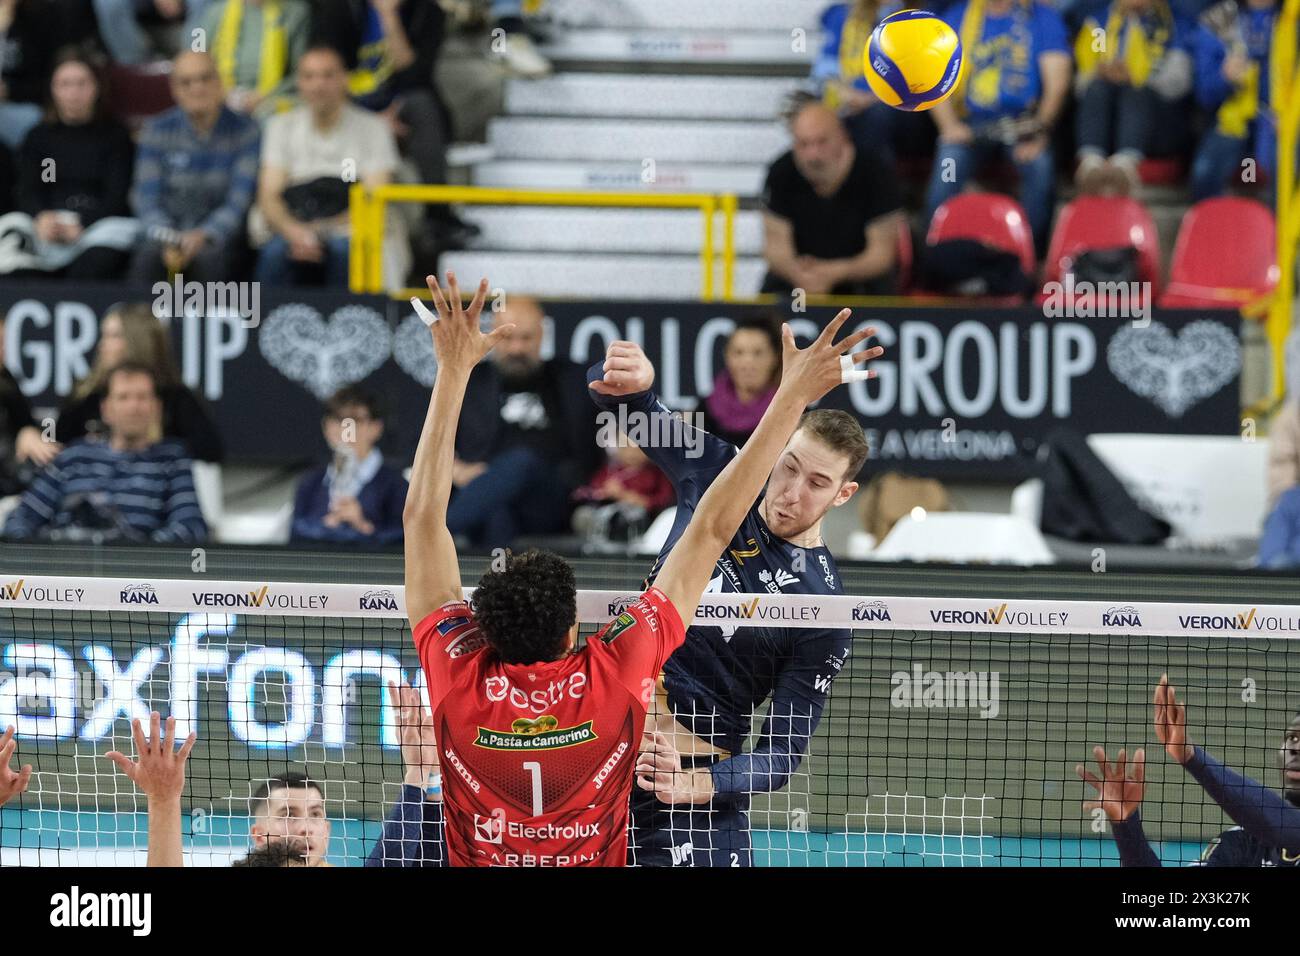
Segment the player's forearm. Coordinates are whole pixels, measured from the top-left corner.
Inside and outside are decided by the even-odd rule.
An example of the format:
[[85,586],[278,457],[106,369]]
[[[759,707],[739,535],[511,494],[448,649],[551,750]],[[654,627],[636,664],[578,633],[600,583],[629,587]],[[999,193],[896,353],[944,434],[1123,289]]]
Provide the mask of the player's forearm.
[[148,802],[148,852],[147,865],[152,868],[159,867],[183,867],[183,860],[181,830],[181,811],[179,798],[160,800],[150,798]]
[[1150,845],[1144,833],[1139,811],[1135,811],[1128,818],[1111,824],[1112,834],[1119,852],[1121,865],[1125,867],[1159,867],[1161,863],[1157,855]]
[[455,435],[470,371],[443,367],[439,371],[412,467],[404,509],[404,523],[409,534],[415,522],[427,529],[445,526],[446,513],[452,485]]
[[1266,846],[1294,849],[1300,847],[1300,809],[1290,804],[1276,792],[1220,763],[1200,747],[1196,747],[1192,758],[1184,767],[1233,821]]

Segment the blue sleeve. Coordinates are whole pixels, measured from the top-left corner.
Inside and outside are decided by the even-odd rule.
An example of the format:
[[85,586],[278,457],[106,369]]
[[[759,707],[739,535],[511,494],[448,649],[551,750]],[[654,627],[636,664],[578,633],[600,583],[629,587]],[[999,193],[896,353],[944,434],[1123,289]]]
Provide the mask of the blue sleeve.
[[[602,412],[598,419],[598,435],[614,428],[616,434],[619,407],[644,415],[652,435],[666,434],[667,440],[645,443],[642,448],[648,458],[666,474],[676,490],[688,478],[705,471],[715,477],[737,453],[735,446],[687,423],[662,404],[652,390],[627,396],[617,397],[602,395],[588,388],[588,393]],[[589,368],[587,376],[588,383],[602,379],[604,362],[598,362]],[[712,477],[700,483],[707,487]],[[609,414],[608,423],[604,418],[603,413]]]
[[418,786],[403,784],[400,795],[386,818],[381,835],[364,863],[365,867],[429,867],[446,865],[446,854],[442,831],[442,802],[427,800],[423,791]]
[[847,4],[836,4],[826,8],[821,17],[820,24],[823,31],[824,43],[814,62],[810,76],[820,89],[827,83],[838,78],[840,74],[840,52],[843,24],[847,15]]
[[29,539],[50,523],[62,504],[63,496],[63,478],[58,459],[38,473],[6,520],[3,531],[4,538]]
[[1222,75],[1222,65],[1227,53],[1226,46],[1213,32],[1201,24],[1193,34],[1192,45],[1194,64],[1194,87],[1197,104],[1205,110],[1216,110],[1231,93],[1233,88]]
[[1034,28],[1037,55],[1049,52],[1071,53],[1068,32],[1063,18],[1054,9],[1038,3],[1035,7]]
[[1300,537],[1297,533],[1296,506],[1298,489],[1291,489],[1282,496],[1272,512],[1267,517],[1259,544],[1258,561],[1262,567],[1285,567],[1297,563],[1296,548],[1300,543]]
[[1140,811],[1135,811],[1128,819],[1111,824],[1112,834],[1120,855],[1121,865],[1125,867],[1161,867],[1159,858],[1149,843],[1143,831]]
[[154,124],[146,124],[141,132],[134,172],[134,182],[130,198],[133,210],[146,229],[168,227],[172,225],[170,218],[162,207],[162,176],[163,160],[162,153],[158,146],[159,134]]
[[164,525],[152,533],[151,540],[158,543],[175,542],[200,542],[206,540],[208,531],[198,500],[190,461],[186,459],[177,459],[174,463],[164,505],[165,518]]
[[[823,712],[831,685],[839,671],[829,663],[837,650],[851,648],[851,631],[834,630],[810,633],[799,641],[777,680],[758,742],[752,750],[720,761],[711,768],[716,793],[773,792],[782,788],[799,766]],[[846,652],[840,659],[841,664],[848,657]]]
[[307,473],[300,481],[295,494],[291,533],[291,539],[330,540],[335,529],[326,528],[323,523],[324,513],[315,513],[313,509],[313,500],[321,488],[323,473],[318,469]]
[[1300,808],[1293,806],[1276,792],[1242,775],[1220,763],[1201,748],[1197,747],[1185,768],[1234,822],[1248,834],[1267,847],[1295,850],[1300,847]]

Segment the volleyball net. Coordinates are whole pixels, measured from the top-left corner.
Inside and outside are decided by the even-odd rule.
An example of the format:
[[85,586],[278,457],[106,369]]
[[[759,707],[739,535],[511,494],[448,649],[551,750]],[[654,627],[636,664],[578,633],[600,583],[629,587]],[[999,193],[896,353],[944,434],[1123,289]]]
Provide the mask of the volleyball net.
[[[1165,673],[1186,703],[1189,739],[1229,766],[1273,789],[1280,785],[1285,733],[1300,703],[1300,607],[856,596],[823,598],[775,594],[704,596],[695,621],[723,628],[729,642],[756,639],[757,628],[842,629],[849,639],[811,680],[830,694],[804,758],[777,790],[750,795],[743,825],[757,865],[1084,866],[1118,864],[1106,814],[1081,809],[1094,794],[1074,773],[1077,764],[1093,767],[1092,747],[1148,751],[1141,819],[1165,864],[1191,863],[1231,822],[1183,768],[1164,754],[1153,729],[1152,690]],[[0,863],[30,865],[143,865],[147,833],[146,800],[103,754],[134,751],[129,720],[156,710],[177,720],[177,737],[196,732],[183,799],[185,848],[191,865],[225,865],[249,853],[252,829],[279,811],[262,798],[267,782],[302,772],[323,795],[322,856],[334,865],[360,865],[372,854],[409,776],[389,684],[424,689],[399,586],[28,576],[0,580],[0,727],[15,726],[21,762],[35,767],[29,791],[0,810]],[[688,814],[671,823],[673,863],[695,862],[710,839],[708,815]],[[617,615],[636,593],[583,590],[577,603],[584,636]],[[782,747],[764,702],[746,714],[753,731],[744,749]],[[720,689],[714,707],[736,706]]]

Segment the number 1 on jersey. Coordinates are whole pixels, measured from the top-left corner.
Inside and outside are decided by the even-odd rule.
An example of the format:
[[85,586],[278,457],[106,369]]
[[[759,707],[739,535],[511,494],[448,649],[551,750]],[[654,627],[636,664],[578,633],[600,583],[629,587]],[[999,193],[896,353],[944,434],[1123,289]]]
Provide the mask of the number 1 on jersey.
[[528,761],[523,763],[523,769],[529,771],[532,781],[532,817],[542,816],[543,810],[541,764],[536,761]]

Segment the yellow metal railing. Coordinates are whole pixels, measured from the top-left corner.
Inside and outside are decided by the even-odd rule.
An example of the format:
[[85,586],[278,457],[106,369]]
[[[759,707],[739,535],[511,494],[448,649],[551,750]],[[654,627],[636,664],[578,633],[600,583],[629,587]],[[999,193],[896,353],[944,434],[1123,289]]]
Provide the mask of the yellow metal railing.
[[723,298],[730,300],[734,296],[736,196],[731,194],[663,194],[632,192],[551,191],[463,186],[392,184],[370,188],[357,184],[350,191],[351,238],[350,243],[350,289],[358,293],[379,293],[384,291],[382,275],[382,244],[387,203],[398,202],[514,205],[698,209],[702,217],[702,240],[700,249],[701,295],[704,300],[714,300],[715,243],[714,220],[720,210],[723,216],[722,281]]
[[1300,239],[1300,195],[1296,187],[1296,165],[1297,143],[1300,138],[1300,74],[1296,62],[1297,23],[1300,18],[1300,0],[1286,0],[1275,24],[1276,42],[1272,43],[1280,61],[1272,65],[1277,88],[1271,90],[1271,99],[1277,106],[1276,218],[1277,260],[1280,271],[1279,281],[1268,309],[1266,329],[1273,356],[1273,394],[1276,399],[1285,392],[1285,343],[1291,328],[1295,295],[1296,244]]

